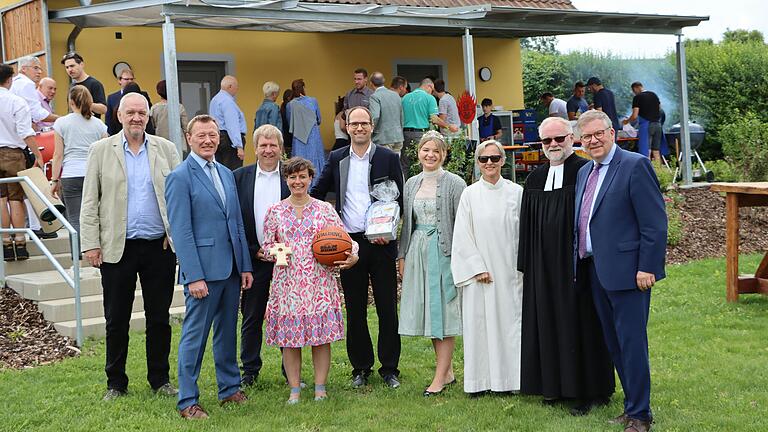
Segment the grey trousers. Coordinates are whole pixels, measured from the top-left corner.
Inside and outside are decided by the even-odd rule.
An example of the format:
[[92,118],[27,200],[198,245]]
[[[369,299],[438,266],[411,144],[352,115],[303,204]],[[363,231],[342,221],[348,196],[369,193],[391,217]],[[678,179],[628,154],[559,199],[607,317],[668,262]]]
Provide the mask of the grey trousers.
[[67,219],[79,235],[80,229],[80,225],[79,223],[82,195],[84,177],[73,177],[71,178],[61,178],[61,198],[66,208],[65,215]]

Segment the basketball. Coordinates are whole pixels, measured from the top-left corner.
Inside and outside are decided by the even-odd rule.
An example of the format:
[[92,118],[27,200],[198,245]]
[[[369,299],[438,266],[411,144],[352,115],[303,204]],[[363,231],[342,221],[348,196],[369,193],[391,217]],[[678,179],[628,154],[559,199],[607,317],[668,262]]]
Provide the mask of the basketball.
[[352,250],[352,241],[350,237],[343,228],[336,226],[329,226],[319,231],[315,236],[312,243],[312,249],[315,259],[320,263],[327,266],[333,266],[335,261],[343,261],[347,259],[345,252]]

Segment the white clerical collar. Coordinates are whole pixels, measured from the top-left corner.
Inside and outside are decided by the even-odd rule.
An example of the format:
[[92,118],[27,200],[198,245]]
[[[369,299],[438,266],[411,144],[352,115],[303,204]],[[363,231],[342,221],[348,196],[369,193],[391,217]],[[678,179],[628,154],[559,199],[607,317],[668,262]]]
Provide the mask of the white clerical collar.
[[550,191],[560,189],[562,188],[563,179],[564,171],[564,163],[556,166],[550,166],[548,170],[547,178],[545,184],[544,191]]

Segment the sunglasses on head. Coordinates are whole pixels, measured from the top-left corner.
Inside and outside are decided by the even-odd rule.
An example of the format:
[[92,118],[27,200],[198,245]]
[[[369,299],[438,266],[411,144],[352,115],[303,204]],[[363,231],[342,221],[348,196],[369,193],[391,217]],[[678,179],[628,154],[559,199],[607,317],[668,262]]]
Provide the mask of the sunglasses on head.
[[478,156],[478,161],[481,163],[487,163],[489,160],[494,163],[499,162],[501,159],[501,155],[493,155],[487,156],[483,155],[485,156]]
[[552,138],[545,138],[541,139],[542,144],[547,145],[552,144],[550,143],[554,140],[558,143],[562,143],[566,139],[568,135],[562,135],[564,136],[559,136]]

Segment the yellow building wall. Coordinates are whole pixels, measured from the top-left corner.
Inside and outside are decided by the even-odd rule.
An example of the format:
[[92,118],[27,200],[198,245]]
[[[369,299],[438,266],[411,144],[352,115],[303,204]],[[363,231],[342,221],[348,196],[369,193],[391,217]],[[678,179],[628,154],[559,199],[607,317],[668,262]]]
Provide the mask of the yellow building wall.
[[[333,128],[334,104],[338,96],[343,95],[353,86],[352,76],[355,68],[364,67],[370,72],[382,71],[389,81],[393,75],[395,62],[433,60],[446,63],[445,78],[449,91],[457,97],[464,89],[462,38],[387,36],[187,29],[176,28],[177,54],[215,54],[231,56],[234,60],[234,73],[241,87],[236,99],[245,115],[250,136],[255,112],[263,100],[262,84],[269,80],[277,82],[283,90],[290,87],[292,79],[305,79],[307,95],[318,98],[322,117],[321,131],[326,149],[334,144]],[[163,49],[161,28],[124,27],[120,28],[87,28],[82,31],[76,41],[77,51],[85,58],[85,71],[102,82],[108,95],[120,88],[112,73],[112,66],[119,61],[126,61],[134,69],[137,81],[154,99],[158,98],[154,90],[156,82],[163,78],[162,63]],[[518,40],[474,38],[476,70],[484,66],[492,68],[493,78],[488,82],[477,81],[477,101],[487,96],[506,109],[523,108],[520,48]],[[58,112],[65,108],[68,77],[59,62],[67,49],[66,40],[73,26],[66,24],[50,24],[54,76],[59,86],[56,102]],[[247,161],[255,160],[251,145]],[[114,39],[117,31],[122,32],[122,40]]]

